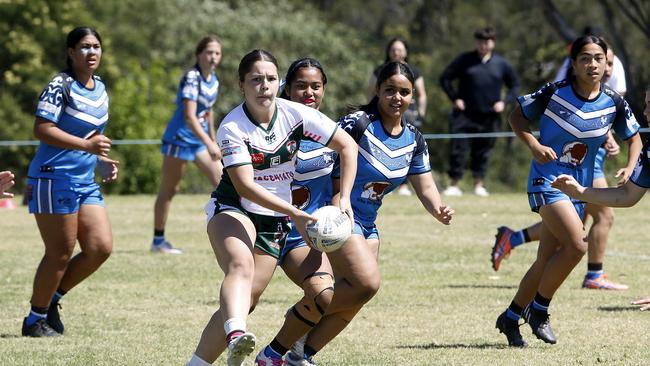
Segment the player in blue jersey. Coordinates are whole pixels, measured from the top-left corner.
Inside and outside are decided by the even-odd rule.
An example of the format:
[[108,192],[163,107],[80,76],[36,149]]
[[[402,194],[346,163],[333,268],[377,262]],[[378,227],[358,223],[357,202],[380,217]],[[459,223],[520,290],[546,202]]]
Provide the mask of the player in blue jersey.
[[6,191],[11,188],[15,183],[14,178],[14,174],[10,171],[0,171],[0,199],[5,198],[9,198],[13,197],[13,193],[12,193]]
[[[30,313],[23,321],[22,332],[23,336],[40,337],[58,336],[65,331],[58,310],[60,298],[94,272],[109,256],[112,250],[112,231],[99,185],[95,183],[94,171],[98,166],[103,182],[116,180],[118,162],[108,158],[112,140],[103,135],[108,119],[108,98],[103,81],[94,74],[100,64],[102,53],[101,38],[93,28],[77,27],[67,35],[67,69],[56,75],[40,95],[34,127],[34,134],[41,142],[29,168],[26,194],[30,212],[34,215],[45,246],[45,253],[39,265],[34,279]],[[71,257],[78,239],[81,250],[78,254]]]
[[178,254],[183,252],[165,239],[165,228],[172,200],[180,187],[180,182],[185,171],[188,161],[193,161],[199,169],[210,181],[213,188],[217,186],[222,175],[221,155],[216,143],[212,108],[217,99],[220,83],[215,71],[221,60],[222,54],[221,40],[216,35],[208,35],[199,41],[195,49],[196,64],[184,74],[179,85],[176,101],[177,107],[163,135],[161,151],[163,155],[161,183],[154,208],[154,236],[150,250],[155,253]]
[[[288,365],[314,366],[312,357],[341,332],[352,320],[361,309],[378,291],[380,284],[380,273],[377,259],[380,242],[380,235],[375,223],[384,195],[396,189],[408,179],[427,212],[444,224],[449,224],[454,211],[442,203],[431,173],[428,151],[425,140],[417,129],[403,120],[404,115],[412,101],[415,80],[409,65],[399,62],[390,62],[378,73],[376,94],[368,104],[360,107],[357,111],[342,118],[339,122],[342,128],[352,136],[359,146],[358,169],[351,196],[355,220],[353,234],[341,249],[328,254],[336,279],[333,298],[322,319],[309,331],[304,346],[302,358],[296,356],[292,351],[287,356]],[[335,169],[333,176],[337,177],[339,172]],[[296,337],[284,341],[294,342]],[[338,183],[334,180],[334,192]]]
[[[630,207],[636,204],[645,194],[650,187],[650,146],[648,143],[638,157],[637,163],[630,178],[624,185],[613,188],[586,188],[574,178],[568,175],[560,175],[552,184],[552,186],[562,191],[573,198],[600,205],[604,205],[612,207]],[[644,113],[646,120],[650,122],[650,85],[646,87],[645,100],[645,106]],[[645,297],[632,302],[632,304],[641,305],[641,310],[650,310],[650,297]]]
[[[519,105],[510,116],[509,120],[514,133],[531,149],[533,155],[528,182],[528,196],[531,209],[542,217],[542,229],[537,258],[521,281],[518,291],[510,305],[498,318],[496,324],[497,328],[507,336],[509,345],[524,348],[527,344],[520,335],[518,321],[523,316],[537,338],[553,345],[557,341],[550,325],[548,310],[552,297],[586,252],[587,248],[586,234],[583,226],[584,202],[570,199],[567,195],[550,186],[556,177],[562,174],[572,175],[583,185],[592,185],[595,159],[599,148],[606,140],[608,131],[613,128],[619,137],[625,140],[638,136],[639,126],[624,99],[617,93],[601,83],[605,68],[607,46],[601,38],[590,36],[577,38],[572,44],[571,59],[575,75],[572,79],[552,84],[548,84],[535,93],[518,98]],[[540,139],[535,138],[530,129],[530,121],[540,120]]]
[[290,218],[302,236],[306,238],[305,225],[316,218],[291,205],[291,184],[295,175],[295,160],[302,140],[308,137],[329,147],[338,153],[342,165],[341,196],[339,207],[353,218],[349,196],[356,172],[357,147],[353,140],[331,120],[313,108],[276,97],[279,86],[279,80],[276,60],[268,51],[254,50],[244,56],[239,66],[240,89],[244,97],[244,102],[231,111],[223,120],[217,132],[218,140],[223,156],[224,176],[206,207],[208,218],[208,234],[219,265],[225,274],[220,291],[220,309],[216,311],[205,328],[198,346],[188,366],[208,365],[216,359],[227,344],[229,366],[241,366],[254,348],[255,336],[247,330],[246,320],[264,289],[271,279],[283,246]]
[[[592,217],[592,222],[588,234],[587,272],[582,283],[583,288],[591,289],[626,290],[629,286],[611,281],[603,270],[603,266],[609,233],[614,221],[614,213],[611,207],[596,205],[587,203],[585,207],[586,212],[585,221],[588,215]],[[521,230],[514,231],[505,226],[499,226],[491,255],[492,266],[495,271],[499,270],[502,260],[508,257],[513,249],[525,243],[539,240],[542,224],[539,222]],[[599,148],[595,161],[592,187],[603,188],[608,186],[604,173],[605,157],[616,156],[620,151],[620,147],[610,132],[607,140],[603,146]],[[617,171],[618,185],[624,184],[629,178],[635,166],[637,153],[641,146],[638,138],[627,139],[631,149],[626,166]],[[607,53],[607,62],[602,82],[608,84],[613,74],[613,53],[609,47]],[[619,94],[623,92],[616,89]]]

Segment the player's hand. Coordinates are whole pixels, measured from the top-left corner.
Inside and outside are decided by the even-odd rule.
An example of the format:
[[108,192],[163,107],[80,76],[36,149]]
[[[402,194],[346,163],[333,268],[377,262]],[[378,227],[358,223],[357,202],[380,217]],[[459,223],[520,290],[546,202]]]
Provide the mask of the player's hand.
[[502,113],[505,107],[505,103],[502,101],[497,101],[499,102],[494,103],[493,107],[493,111],[497,113]]
[[86,140],[87,145],[85,150],[90,153],[105,157],[107,157],[111,147],[112,143],[111,139],[101,134],[98,133],[93,135]]
[[213,161],[217,161],[221,160],[222,156],[221,157],[221,152],[218,145],[216,143],[212,142],[206,145],[207,149],[207,150],[210,156]]
[[621,186],[625,184],[629,179],[632,173],[632,169],[622,168],[617,171],[617,172],[615,176],[616,178],[620,178],[618,182],[617,181],[617,186]]
[[455,212],[452,208],[448,206],[442,205],[436,210],[434,210],[433,215],[438,221],[445,225],[449,225],[453,215]]
[[6,191],[10,188],[15,184],[14,178],[14,174],[9,171],[0,171],[0,199],[5,198],[10,198],[14,196],[14,194]]
[[118,176],[118,168],[119,162],[105,157],[100,157],[98,160],[98,167],[101,178],[103,183],[108,183],[112,182],[116,180]]
[[573,198],[577,198],[584,193],[585,187],[581,186],[572,176],[568,175],[562,174],[555,179],[551,184],[551,186],[560,190],[569,196]]
[[607,157],[612,157],[618,155],[620,152],[620,147],[616,141],[611,134],[608,134],[608,138],[604,146],[607,152]]
[[541,164],[545,164],[552,161],[556,160],[557,156],[554,150],[550,147],[542,145],[538,143],[530,148],[533,154],[534,159]]
[[307,234],[306,230],[306,226],[311,223],[318,221],[317,218],[301,210],[296,210],[298,211],[294,214],[290,216],[296,228],[303,238],[308,245],[312,246],[312,243]]
[[640,308],[641,312],[642,311],[650,310],[650,296],[647,297],[638,299],[631,302],[631,304],[636,305],[642,305]]
[[338,203],[338,207],[342,210],[341,211],[347,214],[353,226],[354,226],[354,216],[349,197],[339,197]]
[[456,99],[454,102],[454,108],[458,110],[463,111],[465,110],[465,105],[464,100],[460,99]]

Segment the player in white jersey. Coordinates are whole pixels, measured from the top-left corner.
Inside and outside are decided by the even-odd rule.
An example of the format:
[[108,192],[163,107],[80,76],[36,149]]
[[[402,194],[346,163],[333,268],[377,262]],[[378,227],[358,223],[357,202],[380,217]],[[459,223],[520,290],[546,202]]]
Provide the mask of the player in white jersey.
[[[94,175],[95,168],[98,167],[104,183],[117,179],[117,162],[108,158],[112,140],[103,135],[108,119],[108,98],[103,82],[94,74],[100,64],[102,53],[100,36],[93,28],[77,27],[67,35],[68,68],[54,77],[41,95],[36,112],[34,134],[41,142],[29,168],[26,194],[30,212],[34,215],[45,246],[45,253],[36,272],[31,300],[32,310],[23,322],[22,335],[34,337],[47,337],[60,335],[65,331],[58,312],[59,301],[61,297],[98,269],[109,256],[112,250],[112,233],[103,198]],[[71,257],[78,239],[81,252]]]
[[275,269],[291,220],[306,241],[305,225],[316,218],[291,205],[291,185],[294,175],[296,154],[302,139],[308,137],[331,148],[339,154],[343,168],[340,208],[353,218],[349,197],[356,172],[357,147],[353,140],[331,120],[316,110],[301,104],[276,98],[279,85],[277,62],[271,54],[263,50],[254,50],[244,56],[239,65],[240,89],[244,96],[244,102],[229,113],[222,122],[217,132],[217,139],[223,155],[224,176],[206,207],[208,218],[208,234],[219,265],[225,274],[220,290],[220,307],[205,327],[198,346],[188,365],[208,365],[215,361],[226,344],[228,349],[228,366],[241,366],[254,348],[255,336],[247,330],[246,319],[257,299],[251,297],[261,293],[270,280]]
[[[572,43],[571,58],[575,76],[570,80],[547,85],[535,93],[519,97],[519,105],[510,116],[509,121],[514,132],[530,149],[533,154],[528,182],[528,198],[532,210],[539,213],[542,219],[542,231],[536,260],[521,281],[517,292],[510,305],[497,319],[496,326],[507,338],[510,346],[519,347],[528,346],[520,335],[518,322],[521,317],[530,325],[534,335],[546,343],[555,344],[556,338],[550,326],[548,310],[552,297],[587,251],[586,233],[582,221],[584,214],[584,202],[572,199],[550,185],[558,175],[567,174],[574,176],[582,184],[591,185],[598,148],[604,143],[611,128],[623,139],[638,138],[639,126],[624,99],[617,93],[601,83],[605,69],[607,45],[600,37],[586,36],[577,39]],[[530,127],[530,120],[540,120],[540,135],[539,140],[533,136]]]
[[214,69],[219,65],[222,55],[222,47],[220,39],[215,35],[208,35],[199,41],[195,49],[196,65],[185,73],[180,83],[176,102],[177,108],[164,133],[162,146],[163,160],[160,187],[154,207],[154,236],[150,249],[153,253],[182,254],[181,250],[173,246],[165,237],[165,227],[172,199],[179,189],[181,180],[186,168],[188,161],[194,161],[199,170],[209,179],[213,188],[217,186],[222,174],[221,154],[216,143],[212,108],[217,99],[220,84]]
[[14,174],[10,171],[0,171],[0,199],[5,198],[9,198],[13,197],[13,193],[12,193],[6,191],[11,188],[15,183],[14,178]]
[[[560,175],[552,184],[552,186],[562,191],[571,197],[600,205],[604,205],[614,207],[630,207],[636,204],[646,193],[650,186],[650,145],[646,145],[642,152],[639,154],[637,162],[631,177],[624,185],[613,188],[586,188],[583,186],[572,177],[567,175]],[[647,121],[650,122],[650,85],[647,85],[645,95],[645,105],[644,114]],[[632,304],[641,305],[641,310],[650,310],[650,296],[632,302]]]

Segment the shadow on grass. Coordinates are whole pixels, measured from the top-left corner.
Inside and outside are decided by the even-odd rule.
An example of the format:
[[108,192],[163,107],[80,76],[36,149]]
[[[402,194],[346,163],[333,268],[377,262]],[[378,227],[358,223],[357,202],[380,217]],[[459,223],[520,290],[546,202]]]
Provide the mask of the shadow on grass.
[[610,312],[617,312],[634,311],[638,311],[639,308],[636,306],[601,306],[597,308],[599,311]]
[[447,288],[460,289],[516,289],[519,287],[515,285],[496,285],[474,284],[459,284],[457,285],[450,285],[446,286]]
[[501,343],[474,343],[476,344],[468,343],[452,343],[448,344],[440,343],[430,343],[428,344],[402,345],[395,347],[401,349],[423,349],[427,350],[432,349],[506,349],[510,347],[507,344]]
[[21,335],[13,334],[0,334],[0,338],[2,339],[15,338],[19,338],[23,337]]

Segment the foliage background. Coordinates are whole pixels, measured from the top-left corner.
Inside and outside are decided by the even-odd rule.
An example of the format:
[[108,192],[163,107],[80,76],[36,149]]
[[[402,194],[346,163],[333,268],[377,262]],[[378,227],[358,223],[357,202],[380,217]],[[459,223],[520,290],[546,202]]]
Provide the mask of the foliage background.
[[[631,10],[647,22],[650,3],[631,0],[569,1],[503,0],[499,1],[407,0],[382,1],[376,0],[320,1],[304,2],[293,0],[229,1],[190,0],[93,1],[0,0],[0,140],[32,140],[33,113],[39,93],[53,75],[64,66],[65,34],[78,25],[91,25],[101,33],[105,53],[98,73],[107,83],[111,97],[110,120],[107,135],[113,139],[159,139],[173,111],[177,84],[184,70],[193,64],[193,50],[197,41],[206,33],[217,33],[224,42],[224,59],[217,71],[222,83],[222,90],[216,106],[217,120],[240,102],[236,71],[240,58],[253,48],[266,48],[277,57],[283,72],[292,60],[302,56],[316,57],[325,65],[329,80],[323,112],[336,119],[349,105],[364,103],[367,81],[373,68],[383,61],[385,41],[395,36],[406,37],[411,45],[410,62],[419,68],[425,78],[428,100],[425,133],[447,133],[451,104],[438,85],[438,78],[445,66],[459,53],[473,48],[473,31],[480,26],[494,25],[498,32],[497,48],[515,67],[522,81],[522,92],[531,91],[552,78],[566,52],[566,42],[544,14],[553,4],[573,31],[590,24],[603,28],[628,69],[628,100],[641,121],[644,90],[650,79],[648,24],[634,25],[623,10]],[[121,163],[122,174],[118,182],[105,188],[111,193],[151,193],[157,190],[161,158],[156,145],[141,146],[115,146],[112,153]],[[530,153],[512,138],[498,140],[487,182],[493,191],[524,190]],[[0,147],[0,167],[16,172],[20,189],[35,147]],[[430,140],[431,159],[439,184],[446,185],[448,140]],[[192,168],[183,182],[183,190],[191,192],[206,192],[213,188]],[[623,163],[623,156],[608,166],[611,172]],[[504,118],[503,129],[509,130]]]

